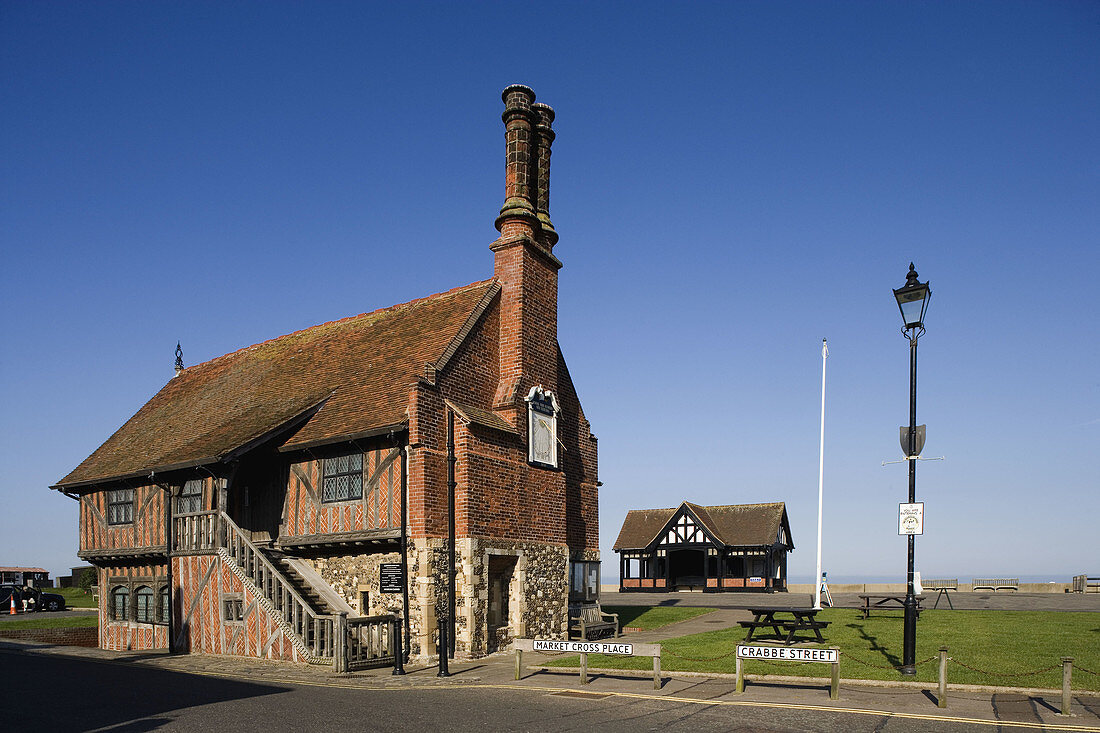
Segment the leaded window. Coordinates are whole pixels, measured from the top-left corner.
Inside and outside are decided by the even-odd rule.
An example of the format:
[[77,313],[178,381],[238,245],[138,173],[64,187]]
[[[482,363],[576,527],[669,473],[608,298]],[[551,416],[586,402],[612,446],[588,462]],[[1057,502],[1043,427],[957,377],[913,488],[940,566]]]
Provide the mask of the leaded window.
[[110,616],[112,620],[120,621],[124,621],[128,619],[129,600],[129,588],[126,586],[117,586],[112,590],[110,598]]
[[333,502],[362,499],[362,453],[353,453],[323,460],[322,502]]
[[177,514],[187,514],[201,512],[202,504],[203,479],[194,479],[186,482],[183,486],[180,495],[177,499],[176,510]]
[[155,619],[154,594],[153,589],[148,586],[141,586],[136,590],[135,597],[135,618],[137,622],[144,623],[153,623]]
[[159,606],[158,610],[159,622],[166,625],[169,621],[169,604],[170,602],[168,586],[165,585],[160,587],[159,598]]
[[244,615],[244,607],[243,598],[239,597],[223,597],[223,619],[228,622],[238,622],[243,621]]
[[134,489],[119,489],[107,492],[108,523],[112,525],[132,523],[133,519]]

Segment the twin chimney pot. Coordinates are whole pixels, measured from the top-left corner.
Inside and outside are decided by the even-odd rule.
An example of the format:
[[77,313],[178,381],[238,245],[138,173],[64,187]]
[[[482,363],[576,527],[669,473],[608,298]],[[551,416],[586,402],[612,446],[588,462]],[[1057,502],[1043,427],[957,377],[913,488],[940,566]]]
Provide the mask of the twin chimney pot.
[[527,86],[517,84],[507,87],[502,94],[505,107],[502,117],[506,130],[506,186],[505,201],[495,224],[503,242],[525,237],[532,239],[548,253],[559,238],[549,218],[549,194],[551,147],[555,136],[552,127],[554,112],[550,106],[535,102],[535,93]]

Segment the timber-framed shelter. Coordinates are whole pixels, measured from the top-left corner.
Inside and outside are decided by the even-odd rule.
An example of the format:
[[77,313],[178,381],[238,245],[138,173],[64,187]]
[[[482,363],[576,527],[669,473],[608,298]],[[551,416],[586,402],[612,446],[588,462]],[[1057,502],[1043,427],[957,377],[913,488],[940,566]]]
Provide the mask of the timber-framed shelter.
[[787,553],[794,549],[787,513],[783,502],[739,505],[703,506],[684,501],[677,508],[632,510],[628,512],[613,548],[620,558],[620,592],[662,592],[682,590],[723,591],[770,591],[787,590]]

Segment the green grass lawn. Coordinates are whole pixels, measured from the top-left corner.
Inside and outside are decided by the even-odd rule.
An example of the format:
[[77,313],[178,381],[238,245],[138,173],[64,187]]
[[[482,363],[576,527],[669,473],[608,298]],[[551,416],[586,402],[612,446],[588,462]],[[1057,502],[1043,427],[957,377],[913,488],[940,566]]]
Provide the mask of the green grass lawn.
[[95,608],[96,604],[91,594],[86,594],[78,588],[49,588],[45,591],[61,595],[66,599],[66,606],[74,608]]
[[603,606],[603,612],[619,614],[620,628],[630,627],[646,631],[699,616],[713,611],[715,609],[703,608],[679,607],[616,606]]
[[63,617],[54,617],[47,613],[39,614],[31,614],[29,618],[21,614],[15,617],[8,616],[0,617],[0,630],[13,629],[68,628],[97,627],[99,617],[95,614]]
[[[1073,689],[1100,690],[1100,676],[1083,671],[1100,672],[1100,614],[1085,612],[996,611],[923,610],[917,625],[917,681],[936,682],[938,662],[925,660],[937,656],[940,645],[949,647],[948,657],[981,671],[972,671],[952,662],[948,662],[948,683],[1057,688],[1061,687],[1061,656],[1074,656]],[[832,623],[823,633],[827,645],[840,648],[842,678],[889,680],[903,679],[894,669],[880,669],[902,664],[902,620],[900,612],[861,620],[858,611],[849,609],[824,609],[817,618]],[[661,642],[663,670],[735,673],[734,646],[744,641],[745,629],[739,627],[675,638]],[[829,666],[815,663],[766,662],[754,660],[745,663],[746,673],[823,677],[829,675]],[[651,669],[649,658],[589,656],[590,668]],[[553,666],[578,666],[577,656],[553,661]],[[1019,675],[1052,666],[1056,668],[1038,675]]]

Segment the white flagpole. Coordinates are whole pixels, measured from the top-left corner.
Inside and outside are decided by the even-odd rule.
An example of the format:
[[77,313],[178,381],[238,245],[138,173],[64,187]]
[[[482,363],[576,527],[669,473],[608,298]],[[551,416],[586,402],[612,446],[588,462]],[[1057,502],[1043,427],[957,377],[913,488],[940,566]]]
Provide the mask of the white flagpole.
[[823,337],[822,350],[822,378],[821,401],[820,444],[819,469],[819,500],[817,526],[817,555],[815,583],[814,609],[821,610],[821,583],[822,523],[823,488],[824,445],[825,427],[825,386],[826,362],[828,354],[827,341]]

